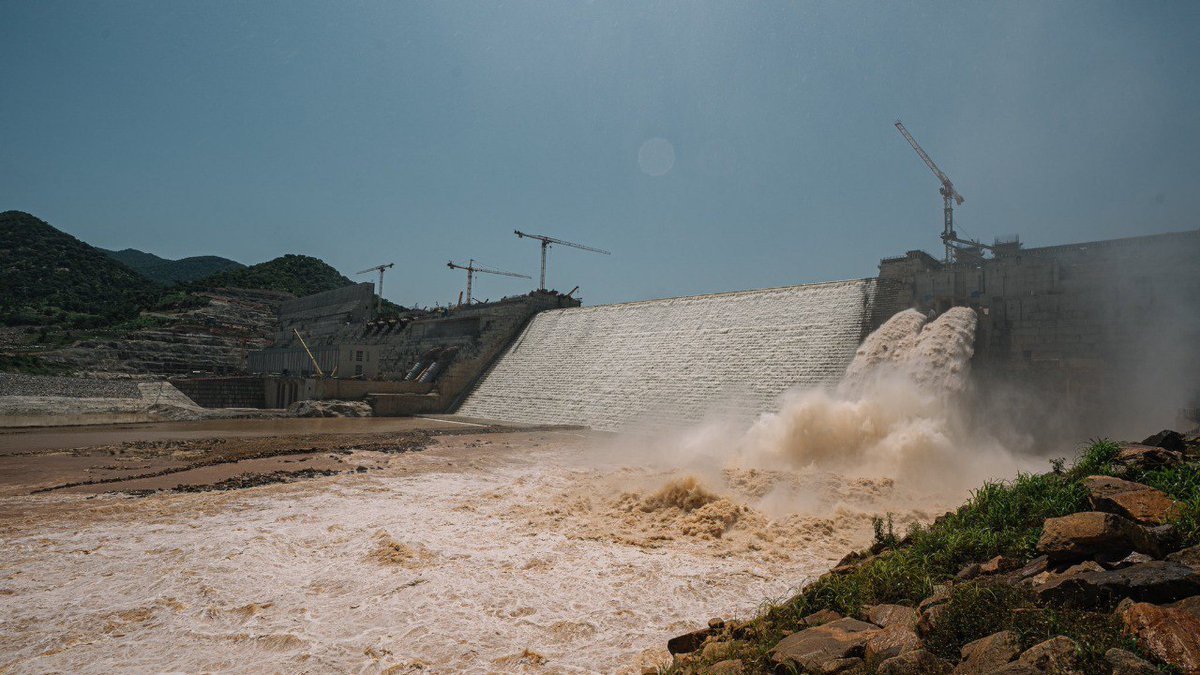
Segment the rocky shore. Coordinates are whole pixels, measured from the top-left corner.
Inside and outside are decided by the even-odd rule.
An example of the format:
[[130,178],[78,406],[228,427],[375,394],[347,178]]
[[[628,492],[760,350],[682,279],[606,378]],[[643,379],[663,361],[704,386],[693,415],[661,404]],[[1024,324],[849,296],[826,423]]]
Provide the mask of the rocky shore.
[[747,620],[711,619],[707,626],[668,641],[673,662],[655,672],[667,674],[732,675],[755,673],[885,674],[889,675],[1083,673],[1130,675],[1145,673],[1200,673],[1200,438],[1165,430],[1138,443],[1093,442],[1071,466],[1057,459],[1048,473],[1017,476],[1012,482],[984,484],[964,506],[900,537],[887,519],[876,522],[875,543],[869,550],[853,553],[794,597]]

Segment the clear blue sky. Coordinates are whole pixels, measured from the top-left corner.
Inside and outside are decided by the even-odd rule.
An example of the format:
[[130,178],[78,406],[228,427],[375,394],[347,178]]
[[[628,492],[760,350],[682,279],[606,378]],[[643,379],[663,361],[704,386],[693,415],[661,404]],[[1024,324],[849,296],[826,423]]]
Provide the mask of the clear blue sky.
[[[462,288],[462,274],[445,269],[446,259],[475,259],[537,277],[537,246],[512,236],[514,227],[611,249],[611,258],[559,248],[551,253],[550,286],[565,291],[578,283],[589,304],[870,276],[881,258],[915,248],[937,251],[941,214],[936,181],[891,124],[900,117],[967,198],[957,214],[961,232],[984,239],[1015,232],[1034,246],[1200,227],[1200,3],[904,2],[383,2],[0,1],[0,209],[24,209],[99,247],[137,248],[168,257],[215,253],[252,264],[289,252],[320,256],[346,274],[394,259],[385,295],[401,304],[447,302]],[[484,276],[476,295],[494,298],[533,287],[522,280]]]

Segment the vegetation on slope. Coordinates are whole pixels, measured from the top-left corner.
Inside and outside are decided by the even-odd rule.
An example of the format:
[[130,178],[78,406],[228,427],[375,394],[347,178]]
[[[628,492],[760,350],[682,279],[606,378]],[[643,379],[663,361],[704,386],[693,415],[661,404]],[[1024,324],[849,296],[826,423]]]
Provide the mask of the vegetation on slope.
[[17,210],[0,213],[0,318],[0,322],[9,325],[33,324],[50,325],[97,326],[136,316],[140,308],[153,301],[160,291],[158,286],[97,249],[29,214]]
[[217,256],[196,256],[173,260],[135,249],[130,248],[117,251],[101,250],[114,259],[124,264],[148,279],[166,285],[171,285],[199,280],[222,272],[241,269],[246,267],[238,262]]
[[298,297],[326,291],[354,283],[323,261],[309,256],[289,254],[269,261],[241,269],[223,272],[194,282],[191,286],[202,288],[230,287],[263,289],[289,292]]
[[[1097,475],[1114,476],[1162,490],[1181,506],[1172,521],[1178,547],[1200,544],[1200,463],[1193,460],[1176,466],[1143,469],[1113,463],[1121,446],[1108,441],[1093,442],[1068,470],[1063,460],[1053,462],[1053,471],[1043,474],[1021,474],[1011,481],[986,483],[964,505],[926,527],[916,526],[901,538],[892,529],[890,521],[876,521],[876,544],[855,563],[819,578],[791,599],[765,607],[759,616],[736,627],[737,638],[746,645],[737,655],[752,672],[773,672],[768,652],[785,637],[806,627],[804,618],[826,609],[847,616],[862,616],[866,607],[879,604],[917,605],[942,590],[967,566],[1004,556],[1024,564],[1034,558],[1045,520],[1090,510],[1084,478]],[[956,660],[964,644],[1009,629],[1019,636],[1023,650],[1054,636],[1064,635],[1076,641],[1083,672],[1108,672],[1102,660],[1108,648],[1136,649],[1109,608],[1078,609],[1042,602],[1027,588],[980,579],[952,584],[942,618],[925,639],[925,647],[939,657]]]

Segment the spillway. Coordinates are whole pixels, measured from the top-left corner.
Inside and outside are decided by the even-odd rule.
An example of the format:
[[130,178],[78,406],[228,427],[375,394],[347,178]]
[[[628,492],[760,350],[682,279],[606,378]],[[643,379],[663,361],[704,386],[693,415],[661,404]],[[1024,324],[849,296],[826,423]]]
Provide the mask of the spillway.
[[484,376],[458,409],[460,415],[515,422],[573,424],[614,431],[635,424],[657,425],[698,420],[710,414],[747,416],[773,409],[780,393],[794,386],[822,386],[837,383],[882,305],[892,306],[883,300],[878,280],[866,279],[548,311],[538,314]]

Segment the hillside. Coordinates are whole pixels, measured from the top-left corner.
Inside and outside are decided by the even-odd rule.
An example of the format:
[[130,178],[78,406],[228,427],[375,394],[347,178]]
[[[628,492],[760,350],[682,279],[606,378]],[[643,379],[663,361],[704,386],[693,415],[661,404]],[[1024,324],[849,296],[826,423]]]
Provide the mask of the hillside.
[[241,269],[222,272],[196,281],[191,286],[201,288],[214,288],[225,287],[262,289],[288,292],[299,297],[334,289],[352,284],[350,280],[322,260],[309,256],[290,254]]
[[0,322],[7,325],[68,323],[81,326],[98,325],[133,316],[161,292],[158,286],[103,252],[27,213],[16,211],[0,212],[0,262]]
[[194,281],[226,271],[242,269],[246,266],[235,261],[217,256],[196,256],[173,260],[135,249],[130,248],[117,251],[99,249],[114,259],[124,264],[148,279],[166,285],[171,285]]

